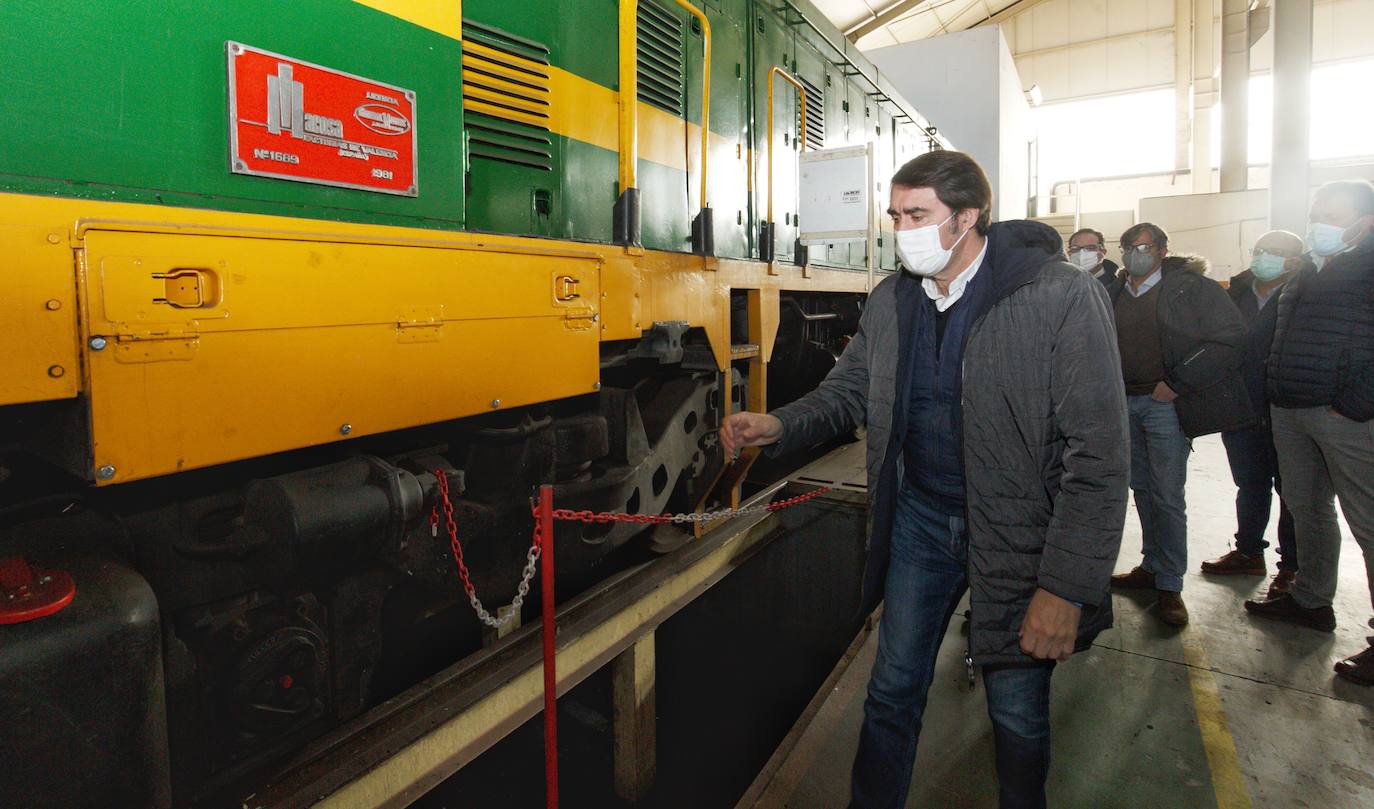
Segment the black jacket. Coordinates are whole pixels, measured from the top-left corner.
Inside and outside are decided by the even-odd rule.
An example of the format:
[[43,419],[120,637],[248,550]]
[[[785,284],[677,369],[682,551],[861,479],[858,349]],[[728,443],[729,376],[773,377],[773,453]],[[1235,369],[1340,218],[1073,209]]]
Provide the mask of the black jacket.
[[[1248,332],[1240,314],[1220,285],[1205,276],[1207,260],[1198,256],[1168,256],[1163,260],[1158,303],[1158,321],[1166,384],[1178,394],[1175,404],[1182,430],[1190,438],[1255,425],[1255,416],[1241,371]],[[1113,304],[1124,291],[1126,276],[1123,271],[1109,290]]]
[[1096,277],[1107,289],[1112,289],[1117,279],[1117,275],[1120,268],[1117,264],[1109,259],[1104,259],[1102,271],[1101,275]]
[[1369,238],[1352,250],[1330,258],[1319,273],[1311,266],[1298,272],[1280,293],[1275,333],[1267,365],[1267,390],[1270,403],[1277,407],[1292,408],[1327,406],[1350,419],[1363,422],[1374,418],[1374,237]]
[[[992,225],[981,275],[993,284],[966,339],[963,361],[962,416],[971,611],[970,648],[976,663],[1025,662],[1017,633],[1037,587],[1084,605],[1076,648],[1084,649],[1112,620],[1108,581],[1118,554],[1124,520],[1129,463],[1125,400],[1112,313],[1101,285],[1062,259],[1062,242],[1056,231],[1040,223],[1012,221]],[[772,412],[784,423],[782,436],[769,455],[804,448],[865,425],[870,513],[864,604],[870,609],[883,595],[897,493],[903,484],[902,449],[914,303],[922,293],[919,280],[899,272],[880,283],[869,297],[858,331],[818,390]]]
[[1232,278],[1227,291],[1247,325],[1248,333],[1242,368],[1247,393],[1254,410],[1257,424],[1268,424],[1268,409],[1266,391],[1266,365],[1275,330],[1278,301],[1282,293],[1282,287],[1274,291],[1263,307],[1259,308],[1257,299],[1252,293],[1255,281],[1252,271],[1247,269]]

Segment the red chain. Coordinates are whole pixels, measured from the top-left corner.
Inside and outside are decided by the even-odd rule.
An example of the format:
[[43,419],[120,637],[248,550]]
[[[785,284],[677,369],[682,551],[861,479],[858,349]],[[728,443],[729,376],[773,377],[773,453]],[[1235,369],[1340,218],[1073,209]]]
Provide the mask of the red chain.
[[[456,522],[453,517],[453,504],[450,497],[449,485],[446,474],[441,470],[436,470],[436,478],[450,542],[451,551],[458,568],[465,592],[471,598],[475,593],[475,588],[471,581],[469,570],[465,563],[462,546],[458,539]],[[431,525],[436,527],[439,521],[438,509],[440,504],[436,503],[431,513]]]
[[607,523],[611,522],[653,524],[672,522],[674,514],[657,514],[651,515],[608,512],[595,512],[587,510],[554,509],[553,518],[557,520],[578,521],[589,523]]
[[818,488],[809,492],[779,501],[773,502],[766,506],[767,511],[772,512],[808,501],[832,490],[832,487],[827,486]]
[[[449,482],[443,470],[437,468],[435,472],[440,498],[431,509],[430,524],[436,535],[440,520],[439,511],[441,502],[452,555],[456,563],[465,593],[472,599],[476,597],[475,587],[471,580],[469,570],[466,566],[462,546],[458,538],[457,526],[453,516],[454,509],[450,494]],[[538,549],[542,547],[537,505],[532,504],[531,508],[535,517],[532,541],[532,547]]]
[[[476,598],[476,592],[466,565],[453,514],[454,509],[450,494],[449,483],[444,471],[435,469],[440,498],[431,509],[430,522],[432,530],[437,535],[440,522],[440,505],[442,505],[445,528],[449,536],[451,552],[457,566],[464,590],[471,600]],[[691,515],[659,514],[633,514],[614,512],[595,512],[588,510],[554,509],[552,517],[557,520],[591,523],[612,523],[659,524],[690,521]],[[767,504],[761,510],[773,512],[808,501],[828,492],[833,487],[821,487],[805,493]],[[543,541],[537,503],[531,502],[533,521],[532,548],[541,550]],[[722,517],[737,516],[740,510],[728,510],[721,513]]]

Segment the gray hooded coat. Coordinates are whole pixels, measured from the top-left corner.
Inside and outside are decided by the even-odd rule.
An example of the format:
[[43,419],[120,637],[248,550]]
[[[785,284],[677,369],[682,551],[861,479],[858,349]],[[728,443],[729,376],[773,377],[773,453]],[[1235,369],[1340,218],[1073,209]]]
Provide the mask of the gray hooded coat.
[[[982,273],[988,273],[993,287],[966,340],[963,361],[962,417],[971,599],[971,652],[978,665],[1028,661],[1020,649],[1018,633],[1028,605],[1037,587],[1083,605],[1076,648],[1083,649],[1112,621],[1109,586],[1124,523],[1129,464],[1126,407],[1112,313],[1102,284],[1063,260],[1060,235],[1041,223],[1014,221],[991,225]],[[863,604],[870,610],[882,598],[901,466],[915,296],[924,294],[918,280],[900,272],[880,282],[869,296],[859,329],[834,368],[814,392],[773,412],[783,423],[782,437],[768,452],[773,455],[804,448],[860,427],[866,427],[870,512]]]

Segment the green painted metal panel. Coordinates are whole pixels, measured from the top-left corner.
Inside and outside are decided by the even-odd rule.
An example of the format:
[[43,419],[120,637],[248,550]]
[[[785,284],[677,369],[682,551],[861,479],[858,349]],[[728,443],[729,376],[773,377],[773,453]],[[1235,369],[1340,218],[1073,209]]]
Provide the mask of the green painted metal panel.
[[559,0],[555,3],[548,0],[463,0],[463,17],[541,42],[549,48],[551,62],[564,70],[607,87],[616,87],[618,82],[617,13],[618,3],[613,0]]
[[[96,5],[68,0],[11,0],[0,5],[0,93],[7,113],[0,117],[0,190],[402,225],[471,229],[597,241],[609,240],[616,189],[616,152],[550,134],[546,148],[493,122],[470,147],[463,133],[459,42],[349,0],[252,0],[207,4],[184,0]],[[231,40],[417,91],[420,193],[416,199],[236,174],[229,171],[225,41]],[[719,256],[749,257],[763,208],[767,70],[777,63],[816,82],[832,71],[832,87],[827,88],[827,145],[863,141],[858,128],[842,126],[835,106],[859,92],[810,51],[799,68],[795,15],[762,0],[708,0],[713,36],[712,132],[740,146],[735,155],[715,154],[710,195]],[[617,0],[510,0],[464,0],[464,16],[546,45],[553,65],[609,88],[617,87]],[[691,220],[698,210],[698,177],[642,160],[643,238],[650,247],[686,251]],[[778,101],[778,255],[790,257],[795,230],[788,222],[796,207],[790,172],[780,170],[795,159],[795,99],[785,91]],[[700,36],[685,25],[687,120],[700,121]]]
[[[795,66],[795,39],[793,30],[770,4],[761,2],[754,5],[751,29],[754,82],[755,87],[753,109],[755,125],[754,149],[757,162],[755,208],[758,222],[766,222],[768,207],[768,77],[772,67],[777,66],[791,72]],[[780,260],[792,260],[797,231],[791,224],[791,217],[797,206],[795,133],[798,108],[795,88],[778,78],[774,83],[774,170],[773,181],[776,257]]]
[[731,257],[750,257],[751,244],[748,235],[754,225],[747,213],[750,208],[748,174],[749,170],[750,72],[745,67],[750,64],[747,42],[748,36],[740,20],[747,20],[747,16],[733,17],[707,12],[712,24],[713,42],[711,105],[711,130],[725,137],[735,147],[725,155],[716,154],[710,168],[712,183],[710,202],[714,213],[716,255]]
[[[460,46],[455,40],[348,0],[239,0],[230,4],[167,0],[155,3],[94,3],[71,0],[10,0],[0,4],[0,91],[5,114],[0,117],[0,190],[374,222],[450,228],[462,225]],[[411,198],[229,173],[226,39],[416,91],[419,197]]]

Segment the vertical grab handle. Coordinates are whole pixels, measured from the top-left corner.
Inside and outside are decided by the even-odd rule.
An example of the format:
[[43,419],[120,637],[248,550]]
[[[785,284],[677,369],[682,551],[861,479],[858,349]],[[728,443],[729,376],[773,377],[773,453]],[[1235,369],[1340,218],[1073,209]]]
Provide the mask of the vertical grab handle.
[[[638,143],[637,52],[637,18],[638,0],[621,0],[619,10],[619,181],[621,196],[616,205],[616,241],[625,244],[639,244],[639,200],[637,184]],[[674,0],[676,4],[694,16],[701,24],[703,40],[702,103],[700,177],[700,213],[693,225],[694,245],[699,253],[710,254],[713,240],[710,234],[710,213],[708,199],[708,174],[711,56],[711,28],[706,14],[687,0]]]
[[796,89],[800,100],[801,126],[797,138],[800,143],[800,150],[805,151],[807,144],[805,133],[807,128],[806,93],[801,82],[782,68],[775,65],[770,69],[767,82],[767,213],[760,237],[760,260],[771,262],[775,259],[773,190],[774,170],[773,162],[774,144],[774,77],[779,75]]

